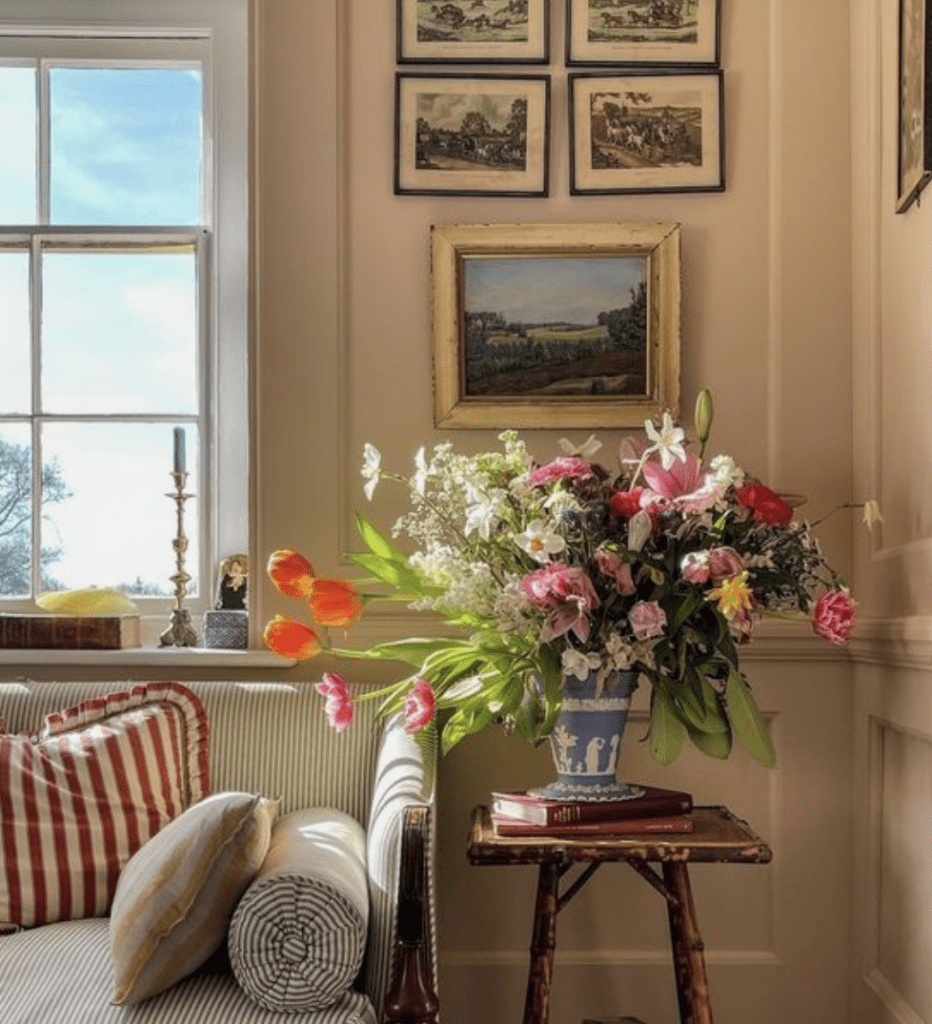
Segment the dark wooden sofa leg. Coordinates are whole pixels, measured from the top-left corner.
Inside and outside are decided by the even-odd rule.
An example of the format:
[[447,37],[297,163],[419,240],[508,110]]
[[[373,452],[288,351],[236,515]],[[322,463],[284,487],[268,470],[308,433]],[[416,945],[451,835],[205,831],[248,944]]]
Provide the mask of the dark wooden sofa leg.
[[434,988],[430,926],[430,908],[427,881],[426,851],[429,843],[429,807],[416,805],[405,809],[401,845],[399,899],[397,923],[397,935],[392,982],[385,998],[382,1024],[438,1024],[439,1001]]

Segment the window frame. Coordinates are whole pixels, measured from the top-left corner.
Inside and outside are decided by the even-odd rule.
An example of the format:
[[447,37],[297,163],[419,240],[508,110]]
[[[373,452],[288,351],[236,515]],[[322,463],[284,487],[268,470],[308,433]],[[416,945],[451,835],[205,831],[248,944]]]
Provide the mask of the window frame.
[[[201,520],[198,598],[185,601],[195,615],[213,606],[216,569],[223,556],[249,550],[248,337],[249,210],[248,187],[248,0],[5,0],[0,13],[0,63],[48,61],[73,67],[99,62],[106,51],[113,51],[104,58],[109,66],[153,61],[165,66],[190,64],[192,54],[203,69],[203,225],[210,231],[210,244],[196,257],[207,274],[206,300],[198,310],[206,341],[198,354],[201,415],[198,492]],[[173,598],[139,598],[141,612],[155,620],[143,643],[152,641]],[[88,228],[39,223],[24,233],[76,238]],[[124,231],[144,237],[148,231],[103,224],[94,228],[102,237]],[[40,217],[48,213],[48,181],[38,181]],[[38,139],[42,176],[47,179],[47,137]],[[2,599],[2,608],[16,611],[16,599]],[[17,225],[2,225],[0,229],[7,237],[16,233]],[[190,224],[173,232],[193,235]],[[34,558],[39,542],[38,531],[33,531]],[[40,460],[35,460],[34,475],[41,474]],[[163,234],[172,234],[172,226],[160,226]],[[38,426],[33,412],[33,437]]]

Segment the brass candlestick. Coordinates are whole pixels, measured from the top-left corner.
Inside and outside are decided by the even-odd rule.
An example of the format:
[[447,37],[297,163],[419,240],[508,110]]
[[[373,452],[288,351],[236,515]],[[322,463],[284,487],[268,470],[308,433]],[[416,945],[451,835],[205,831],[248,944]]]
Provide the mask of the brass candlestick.
[[191,624],[189,612],[183,606],[183,602],[191,576],[185,572],[184,565],[188,541],[183,528],[184,502],[195,495],[183,491],[188,474],[177,469],[171,473],[175,486],[175,492],[165,494],[176,502],[177,527],[176,536],[172,543],[176,556],[176,571],[170,578],[175,586],[175,607],[171,613],[171,625],[160,635],[160,646],[192,647],[197,645],[198,637]]

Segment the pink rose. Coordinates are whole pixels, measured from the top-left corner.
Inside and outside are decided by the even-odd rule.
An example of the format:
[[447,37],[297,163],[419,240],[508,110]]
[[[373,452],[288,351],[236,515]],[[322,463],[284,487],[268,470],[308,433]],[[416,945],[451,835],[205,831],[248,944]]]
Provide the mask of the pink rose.
[[436,707],[436,699],[432,688],[428,681],[422,678],[418,678],[405,698],[404,713],[406,720],[403,730],[408,733],[416,732],[428,724],[434,718]]
[[591,581],[582,569],[555,562],[545,566],[523,578],[520,583],[520,589],[531,602],[551,613],[545,621],[541,631],[541,640],[545,643],[572,630],[580,640],[585,641],[589,633],[588,613],[599,606],[599,600]]
[[532,471],[528,478],[528,486],[533,487],[563,479],[587,479],[593,475],[592,467],[587,461],[573,456],[563,456]]
[[667,621],[665,613],[657,602],[639,602],[634,605],[629,613],[629,621],[636,637],[641,640],[653,638],[661,635]]
[[845,645],[850,638],[853,629],[857,606],[847,590],[840,588],[823,593],[815,604],[813,614],[813,625],[815,633],[834,645]]

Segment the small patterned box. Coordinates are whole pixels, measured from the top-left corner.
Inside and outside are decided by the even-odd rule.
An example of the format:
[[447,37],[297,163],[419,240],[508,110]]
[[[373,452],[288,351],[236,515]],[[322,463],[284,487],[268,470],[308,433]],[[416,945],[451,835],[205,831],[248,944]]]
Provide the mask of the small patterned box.
[[205,613],[204,628],[204,644],[206,648],[221,649],[246,649],[248,645],[248,612],[244,610],[212,610]]

